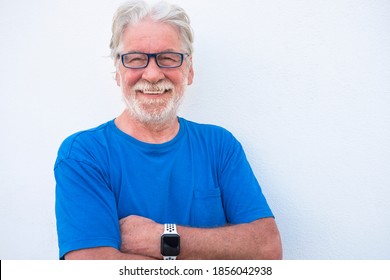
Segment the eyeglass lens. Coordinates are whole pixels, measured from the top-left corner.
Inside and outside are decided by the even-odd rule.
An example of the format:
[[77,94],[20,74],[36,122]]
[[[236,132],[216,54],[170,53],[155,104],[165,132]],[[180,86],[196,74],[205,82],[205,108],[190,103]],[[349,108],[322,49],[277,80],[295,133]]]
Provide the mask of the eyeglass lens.
[[150,56],[154,56],[156,59],[157,65],[161,67],[179,67],[182,63],[183,55],[179,53],[167,52],[165,53],[159,53],[154,55],[143,53],[130,53],[123,55],[123,60],[124,66],[132,68],[142,68],[147,66],[149,61]]

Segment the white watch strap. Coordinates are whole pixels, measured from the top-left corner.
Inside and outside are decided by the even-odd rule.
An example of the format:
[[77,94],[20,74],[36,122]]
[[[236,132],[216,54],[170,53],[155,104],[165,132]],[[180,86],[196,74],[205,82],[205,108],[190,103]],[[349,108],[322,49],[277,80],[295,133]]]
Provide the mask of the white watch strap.
[[[177,232],[176,225],[177,224],[164,224],[164,233],[162,234],[178,234]],[[176,260],[176,256],[164,256],[164,260]]]
[[165,224],[164,227],[164,234],[178,234],[177,232],[176,225],[177,224]]
[[176,256],[164,256],[164,260],[176,260]]

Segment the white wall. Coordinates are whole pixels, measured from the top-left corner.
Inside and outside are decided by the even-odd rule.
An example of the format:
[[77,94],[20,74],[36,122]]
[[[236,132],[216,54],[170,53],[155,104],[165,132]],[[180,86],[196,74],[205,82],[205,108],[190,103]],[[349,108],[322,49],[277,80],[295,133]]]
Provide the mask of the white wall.
[[[181,111],[182,116],[200,122],[214,123],[230,129],[242,143],[277,219],[284,245],[285,259],[390,259],[390,2],[383,0],[317,0],[220,1],[212,0],[173,0],[185,8],[191,16],[195,33],[195,83],[189,89]],[[108,46],[112,14],[121,1],[103,0],[97,1],[55,0],[22,1],[0,0],[0,113],[2,124],[0,143],[0,259],[57,259],[57,249],[54,210],[54,180],[52,171],[58,147],[64,138],[75,131],[95,126],[117,116],[123,110],[120,93],[114,82]]]

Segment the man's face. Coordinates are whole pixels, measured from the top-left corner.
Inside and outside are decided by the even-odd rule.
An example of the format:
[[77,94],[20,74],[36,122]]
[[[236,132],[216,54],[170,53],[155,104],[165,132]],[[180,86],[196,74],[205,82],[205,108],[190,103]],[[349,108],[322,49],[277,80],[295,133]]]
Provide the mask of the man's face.
[[[185,90],[186,86],[191,84],[193,79],[193,70],[192,66],[188,64],[188,60],[185,58],[181,67],[177,68],[159,68],[154,58],[150,58],[149,64],[146,68],[140,69],[133,69],[125,68],[120,61],[116,74],[116,80],[118,85],[122,88],[123,96],[129,112],[141,122],[163,123],[176,116],[177,109]],[[168,24],[154,22],[147,19],[136,25],[127,27],[124,31],[122,37],[122,53],[133,52],[156,53],[170,51],[183,53],[182,43],[177,30]]]

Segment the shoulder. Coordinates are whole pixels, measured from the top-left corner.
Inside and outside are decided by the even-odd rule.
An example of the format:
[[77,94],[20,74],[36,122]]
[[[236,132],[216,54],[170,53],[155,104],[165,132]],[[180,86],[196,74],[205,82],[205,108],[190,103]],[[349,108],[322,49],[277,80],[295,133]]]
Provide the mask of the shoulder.
[[219,153],[225,154],[229,154],[235,151],[243,150],[241,144],[230,131],[223,127],[217,125],[211,124],[203,124],[190,121],[182,119],[180,119],[180,122],[183,122],[186,127],[187,133],[189,138],[192,143],[196,143],[200,147],[206,147],[207,150],[212,150]]
[[180,118],[180,123],[184,124],[186,127],[188,132],[191,133],[200,135],[204,137],[219,137],[230,138],[234,138],[233,134],[225,128],[217,125],[211,124],[209,124],[199,123]]
[[69,158],[78,159],[78,157],[82,157],[83,155],[88,154],[92,156],[93,150],[100,150],[100,148],[108,143],[108,137],[109,133],[107,133],[111,124],[114,121],[110,121],[93,128],[77,132],[71,135],[64,140],[60,146],[58,153],[58,159],[65,159]]

